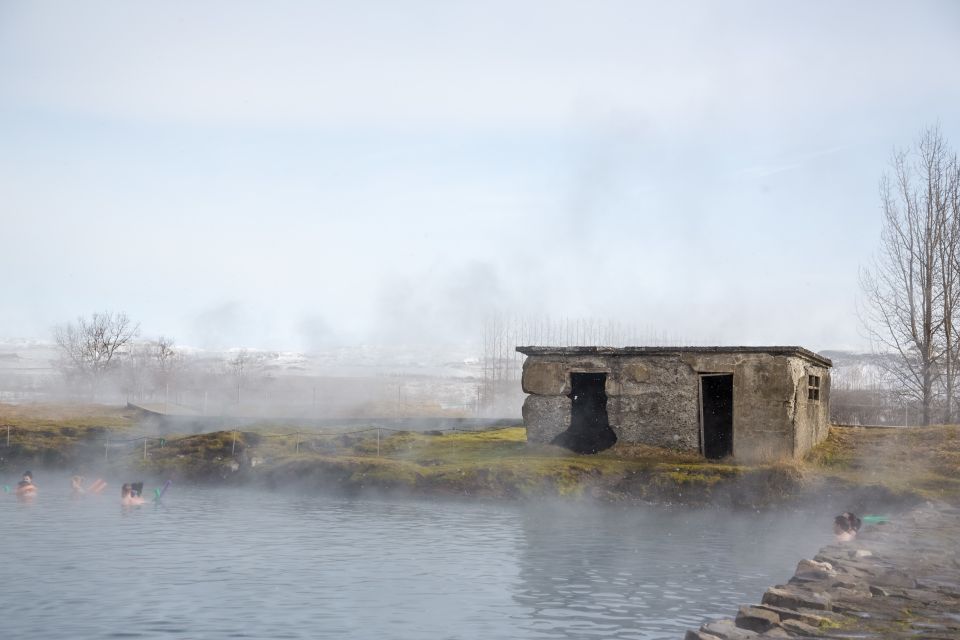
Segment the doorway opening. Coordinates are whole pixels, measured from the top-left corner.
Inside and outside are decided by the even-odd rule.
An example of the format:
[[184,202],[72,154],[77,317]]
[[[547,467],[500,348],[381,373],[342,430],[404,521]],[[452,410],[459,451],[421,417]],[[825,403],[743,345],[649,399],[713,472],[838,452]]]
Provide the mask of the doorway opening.
[[607,396],[605,390],[607,373],[571,373],[571,420],[569,428],[554,439],[552,443],[582,454],[593,454],[610,448],[616,443],[617,438],[608,421],[607,406]]
[[733,454],[733,374],[700,374],[701,446],[703,455],[711,460],[721,458]]

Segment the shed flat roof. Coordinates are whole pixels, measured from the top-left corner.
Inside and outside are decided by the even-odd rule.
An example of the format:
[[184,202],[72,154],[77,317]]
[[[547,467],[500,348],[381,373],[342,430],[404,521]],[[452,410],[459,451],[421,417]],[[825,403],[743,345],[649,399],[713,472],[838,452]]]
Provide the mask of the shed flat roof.
[[742,346],[724,347],[720,346],[674,347],[659,346],[653,347],[635,346],[623,347],[583,346],[562,347],[548,346],[517,346],[516,351],[529,356],[578,355],[596,355],[619,356],[644,355],[665,355],[685,353],[698,354],[712,354],[763,353],[777,355],[798,356],[820,365],[832,367],[831,360],[807,349],[797,346]]

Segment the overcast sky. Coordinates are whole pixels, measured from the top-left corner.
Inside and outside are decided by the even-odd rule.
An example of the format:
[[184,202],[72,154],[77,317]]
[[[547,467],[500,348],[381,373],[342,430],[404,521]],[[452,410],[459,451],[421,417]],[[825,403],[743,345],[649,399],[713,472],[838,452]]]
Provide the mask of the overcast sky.
[[877,248],[880,231],[878,181],[894,147],[909,144],[923,127],[938,122],[955,149],[960,145],[960,2],[920,2],[434,2],[71,2],[0,0],[0,336],[48,338],[54,324],[98,310],[123,310],[140,322],[145,336],[172,335],[182,345],[313,349],[335,344],[453,342],[475,339],[487,313],[616,319],[691,343],[798,344],[817,349],[862,347],[855,311],[858,271]]

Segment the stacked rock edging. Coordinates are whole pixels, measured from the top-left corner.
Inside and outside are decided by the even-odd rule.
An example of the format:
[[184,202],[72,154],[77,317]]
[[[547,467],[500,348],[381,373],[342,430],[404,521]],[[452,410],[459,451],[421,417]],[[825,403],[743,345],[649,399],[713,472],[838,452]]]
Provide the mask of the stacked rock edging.
[[951,506],[927,504],[881,525],[867,526],[854,541],[825,546],[812,560],[801,560],[794,575],[787,584],[769,588],[758,605],[741,607],[735,619],[723,619],[705,624],[697,631],[687,631],[686,640],[739,640],[769,638],[922,638],[934,640],[957,640],[960,636],[960,509]]

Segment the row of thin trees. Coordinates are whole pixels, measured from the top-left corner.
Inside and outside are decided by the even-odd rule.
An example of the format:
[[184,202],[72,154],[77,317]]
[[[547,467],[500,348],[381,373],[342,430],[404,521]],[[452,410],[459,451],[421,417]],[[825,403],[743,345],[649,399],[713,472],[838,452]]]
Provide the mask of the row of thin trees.
[[519,381],[521,376],[524,356],[516,351],[517,346],[604,346],[611,347],[677,345],[684,343],[678,337],[655,333],[652,329],[618,321],[589,318],[561,318],[490,315],[484,320],[481,332],[481,360],[482,380],[478,390],[479,413],[486,415],[513,415],[518,411],[524,397]]
[[893,353],[896,357],[882,360],[891,387],[919,405],[922,425],[939,420],[950,424],[955,420],[960,364],[960,162],[937,126],[925,130],[912,147],[894,152],[889,173],[882,178],[880,185],[883,220],[881,247],[872,265],[861,271],[862,299],[860,309],[862,324],[877,353]]

